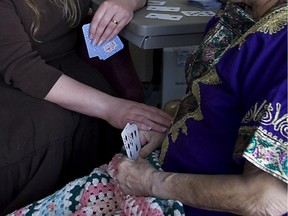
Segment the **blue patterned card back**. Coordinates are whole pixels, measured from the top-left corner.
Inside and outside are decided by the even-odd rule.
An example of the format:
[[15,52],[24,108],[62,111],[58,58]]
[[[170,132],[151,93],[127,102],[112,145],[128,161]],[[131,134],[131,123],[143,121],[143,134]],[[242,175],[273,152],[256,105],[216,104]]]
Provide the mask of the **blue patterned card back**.
[[118,36],[117,36],[110,40],[105,42],[100,46],[96,45],[93,45],[89,35],[90,24],[86,24],[82,26],[82,29],[86,46],[87,48],[88,54],[90,58],[96,57],[98,56],[100,60],[105,60],[121,50],[124,46],[122,42]]

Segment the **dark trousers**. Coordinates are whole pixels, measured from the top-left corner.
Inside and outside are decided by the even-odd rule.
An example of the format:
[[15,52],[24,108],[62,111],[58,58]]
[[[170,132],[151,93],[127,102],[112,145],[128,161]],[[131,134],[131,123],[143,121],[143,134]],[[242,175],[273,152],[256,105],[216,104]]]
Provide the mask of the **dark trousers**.
[[[120,151],[121,143],[120,131],[111,127],[110,125],[102,120],[78,114],[62,108],[54,104],[38,99],[29,96],[7,85],[0,78],[0,215],[4,215],[32,202],[40,199],[52,193],[68,182],[74,179],[88,174],[94,168],[109,161],[115,153]],[[74,78],[109,94],[114,94],[106,81],[93,67],[82,62],[76,55],[73,54],[55,62],[49,63],[58,68],[70,76]]]

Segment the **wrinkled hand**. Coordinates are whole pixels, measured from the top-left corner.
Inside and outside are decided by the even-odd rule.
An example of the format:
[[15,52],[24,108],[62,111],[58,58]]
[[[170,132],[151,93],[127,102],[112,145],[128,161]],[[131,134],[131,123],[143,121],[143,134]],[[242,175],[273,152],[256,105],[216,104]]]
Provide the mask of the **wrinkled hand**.
[[106,41],[113,38],[130,22],[133,17],[134,8],[132,4],[127,3],[127,0],[105,0],[99,7],[95,13],[91,22],[90,31],[90,37],[94,44],[101,44]]
[[161,147],[163,141],[166,135],[166,133],[161,133],[153,131],[146,131],[140,130],[139,133],[140,139],[142,146],[142,147],[139,153],[142,158],[145,158],[155,150],[160,147]]
[[166,132],[170,126],[172,121],[172,117],[160,109],[145,104],[118,98],[114,98],[114,100],[112,100],[112,104],[110,104],[106,108],[107,117],[105,119],[113,126],[120,129],[123,129],[127,123],[135,123],[139,130],[151,130],[162,133]]
[[119,163],[118,168],[118,172],[116,176],[116,183],[119,185],[121,189],[125,194],[143,196],[152,196],[153,176],[158,172],[155,168],[150,165],[148,161],[139,157],[135,161],[131,160],[126,157],[123,157]]

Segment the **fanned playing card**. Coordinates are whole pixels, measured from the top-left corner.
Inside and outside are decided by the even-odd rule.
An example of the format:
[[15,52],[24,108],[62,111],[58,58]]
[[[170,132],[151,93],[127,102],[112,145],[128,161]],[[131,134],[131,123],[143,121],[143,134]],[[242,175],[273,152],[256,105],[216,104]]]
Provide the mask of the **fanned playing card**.
[[140,149],[141,149],[141,144],[138,129],[136,124],[130,124],[128,123],[125,127],[121,134],[121,135],[124,145],[128,158],[135,160],[138,157]]
[[89,34],[90,24],[86,24],[82,26],[82,29],[86,46],[87,48],[88,54],[90,58],[97,57],[102,60],[105,60],[121,50],[124,46],[122,42],[118,36],[117,36],[110,40],[105,42],[99,46],[97,45],[93,45],[92,41],[89,36]]
[[161,11],[174,12],[178,12],[180,9],[180,7],[173,7],[161,6],[157,6],[151,5],[153,6],[149,6],[145,9],[147,10],[150,11],[148,10],[157,11]]
[[214,16],[215,14],[215,12],[211,11],[182,11],[180,12],[186,16]]
[[99,52],[98,56],[101,60],[105,60],[116,53],[122,49],[123,49],[123,44],[118,36],[116,36],[116,37],[110,40],[105,42],[100,46],[99,47],[98,52]]
[[166,14],[150,13],[146,15],[145,18],[154,19],[169,20],[178,21],[183,17],[182,15]]
[[154,5],[154,6],[158,5],[161,6],[165,5],[166,2],[164,1],[152,0],[148,0],[147,3],[148,7],[150,5]]

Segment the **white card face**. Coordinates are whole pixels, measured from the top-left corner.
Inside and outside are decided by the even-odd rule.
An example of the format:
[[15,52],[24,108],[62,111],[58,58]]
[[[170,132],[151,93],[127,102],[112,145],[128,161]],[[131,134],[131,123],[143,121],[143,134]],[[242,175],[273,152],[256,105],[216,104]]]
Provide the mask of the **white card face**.
[[145,9],[147,10],[154,11],[161,11],[174,12],[178,12],[180,9],[180,7],[174,7],[158,6],[149,6]]
[[215,15],[215,12],[211,11],[182,11],[180,12],[186,16],[211,16],[211,17]]
[[147,2],[147,5],[150,6],[152,5],[157,6],[161,6],[165,5],[166,2],[164,1],[155,1],[157,0],[153,1],[155,0],[151,0]]
[[141,149],[141,144],[138,129],[136,124],[130,124],[128,123],[125,127],[121,134],[122,139],[124,143],[124,145],[128,158],[135,160],[138,157],[140,149]]
[[169,20],[178,21],[184,16],[180,15],[166,14],[165,14],[150,13],[144,17],[147,18],[152,19],[156,19]]

